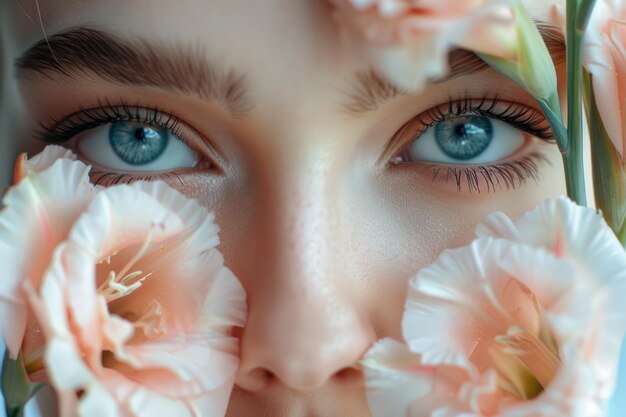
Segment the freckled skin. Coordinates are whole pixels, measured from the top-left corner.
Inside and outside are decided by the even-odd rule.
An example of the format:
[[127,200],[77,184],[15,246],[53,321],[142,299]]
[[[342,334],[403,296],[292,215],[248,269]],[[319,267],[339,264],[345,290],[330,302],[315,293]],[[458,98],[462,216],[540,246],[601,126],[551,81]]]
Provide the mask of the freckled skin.
[[241,364],[227,417],[295,417],[368,416],[358,360],[374,341],[385,336],[401,338],[400,323],[408,278],[433,261],[442,250],[470,242],[475,224],[489,212],[499,209],[514,217],[544,199],[564,192],[560,155],[553,145],[530,139],[520,155],[541,151],[548,162],[538,162],[539,176],[509,190],[504,185],[488,192],[484,183],[480,192],[432,178],[432,173],[415,164],[396,166],[381,158],[395,133],[410,119],[452,98],[497,96],[532,107],[532,99],[501,76],[487,71],[430,86],[421,93],[399,97],[366,114],[353,118],[342,106],[355,74],[368,66],[342,50],[325,2],[308,0],[250,0],[245,5],[229,0],[90,0],[39,0],[47,34],[89,22],[121,38],[192,43],[213,60],[243,72],[253,107],[246,117],[233,118],[215,104],[171,91],[117,85],[97,79],[59,79],[13,82],[11,61],[42,37],[35,8],[27,1],[23,13],[14,1],[0,4],[0,36],[4,45],[3,71],[5,80],[0,99],[4,138],[13,138],[12,151],[42,148],[31,139],[39,122],[77,111],[79,106],[97,106],[99,97],[112,102],[124,99],[159,108],[177,116],[196,133],[186,138],[204,159],[213,159],[219,170],[187,170],[169,182],[178,189],[216,211],[225,262],[235,272],[247,290],[250,316],[246,329],[236,331],[241,341]]

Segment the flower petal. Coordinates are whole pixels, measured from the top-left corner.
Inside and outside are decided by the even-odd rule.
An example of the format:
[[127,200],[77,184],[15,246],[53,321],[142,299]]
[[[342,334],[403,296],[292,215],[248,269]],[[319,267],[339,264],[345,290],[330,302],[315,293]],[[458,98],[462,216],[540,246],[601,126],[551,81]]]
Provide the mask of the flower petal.
[[[89,168],[81,162],[62,159],[56,161],[48,168],[39,174],[30,174],[8,191],[4,198],[5,207],[0,216],[0,263],[3,267],[3,278],[0,282],[0,303],[4,312],[0,317],[0,324],[5,342],[12,358],[16,356],[23,337],[26,324],[26,309],[24,296],[21,290],[22,283],[28,280],[34,288],[38,287],[51,258],[54,248],[66,238],[72,225],[94,196],[96,191],[89,182],[88,172]],[[46,159],[47,151],[41,158]]]
[[154,391],[172,398],[194,397],[218,388],[222,385],[232,384],[238,363],[238,357],[218,350],[214,347],[219,344],[219,340],[213,340],[202,334],[171,334],[158,339],[135,345],[128,345],[115,351],[116,359],[120,362],[113,367],[127,377]]
[[[626,294],[626,259],[623,248],[600,214],[591,209],[578,206],[565,197],[559,197],[544,202],[518,219],[512,222],[501,213],[488,216],[485,222],[477,228],[477,235],[482,236],[498,236],[538,247],[543,247],[551,250],[576,268],[577,279],[585,286],[587,293],[595,294],[593,298],[595,303],[601,303],[604,311],[602,325],[603,343],[598,346],[599,351],[593,357],[609,372],[614,372],[613,360],[619,351],[620,337],[626,330],[626,321],[621,306],[623,302],[620,294]],[[561,276],[555,269],[553,278],[548,281],[536,279],[531,284],[540,296],[547,297],[542,301],[549,303],[565,291]],[[537,272],[530,271],[529,278]]]
[[[67,240],[57,245],[38,292],[32,285],[25,287],[32,308],[47,339],[64,348],[48,351],[45,364],[53,370],[51,378],[61,397],[63,407],[78,407],[79,415],[125,416],[196,415],[206,412],[217,415],[224,413],[238,363],[238,342],[228,333],[233,325],[244,325],[246,312],[245,295],[242,287],[231,272],[223,266],[223,258],[217,250],[217,227],[207,210],[161,183],[136,183],[107,188],[100,191],[72,227]],[[85,372],[65,376],[62,370],[65,363]],[[79,390],[84,392],[79,401],[69,395]],[[203,323],[207,328],[197,329],[198,323]],[[106,403],[99,410],[97,404],[102,401]]]
[[16,176],[15,181],[16,183],[31,172],[37,173],[49,169],[57,160],[61,159],[71,161],[76,161],[77,159],[76,155],[70,150],[61,146],[55,145],[47,145],[43,151],[29,159],[24,153],[20,155],[16,164]]
[[377,417],[395,417],[404,415],[414,400],[427,395],[431,393],[434,387],[435,379],[435,373],[433,368],[422,365],[419,356],[409,351],[405,345],[392,339],[386,338],[375,343],[366,354],[362,362],[367,382],[367,396],[370,412]]
[[203,310],[196,320],[195,326],[198,331],[206,333],[213,333],[224,334],[225,330],[234,326],[241,327],[245,325],[247,314],[245,291],[234,275],[228,268],[224,267],[218,274],[210,289],[204,304]]
[[112,370],[104,369],[101,377],[102,385],[112,397],[114,397],[119,410],[116,416],[123,417],[158,417],[165,416],[188,417],[195,417],[200,414],[193,412],[191,406],[187,403],[168,398],[150,390]]

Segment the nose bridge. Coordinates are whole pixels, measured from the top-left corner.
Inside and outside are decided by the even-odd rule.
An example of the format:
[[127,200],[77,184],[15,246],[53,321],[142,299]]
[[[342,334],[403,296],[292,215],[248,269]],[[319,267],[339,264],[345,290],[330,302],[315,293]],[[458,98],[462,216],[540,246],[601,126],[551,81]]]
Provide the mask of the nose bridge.
[[340,203],[338,198],[339,182],[332,174],[333,167],[327,162],[319,159],[311,160],[292,158],[288,176],[277,172],[271,180],[273,186],[264,197],[261,225],[264,238],[258,254],[263,260],[250,297],[249,320],[242,336],[242,361],[239,379],[239,384],[251,386],[251,379],[258,378],[259,368],[292,388],[302,389],[319,386],[341,370],[353,367],[373,339],[358,301],[350,296],[350,278],[343,273],[339,240],[342,227]]

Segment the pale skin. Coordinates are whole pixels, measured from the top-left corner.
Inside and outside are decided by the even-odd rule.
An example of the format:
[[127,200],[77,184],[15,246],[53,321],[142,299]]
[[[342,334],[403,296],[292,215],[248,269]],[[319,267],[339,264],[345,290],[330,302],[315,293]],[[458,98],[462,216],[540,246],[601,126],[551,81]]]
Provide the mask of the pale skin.
[[[429,109],[468,98],[471,103],[499,96],[501,109],[511,103],[537,113],[533,100],[517,86],[488,69],[429,85],[423,92],[397,95],[366,111],[348,110],[358,74],[368,73],[367,64],[342,50],[328,7],[322,0],[249,0],[245,5],[229,0],[39,0],[40,15],[33,1],[7,1],[0,5],[6,84],[2,101],[12,123],[8,128],[21,148],[40,149],[44,144],[32,140],[40,122],[64,118],[82,108],[96,108],[105,103],[119,107],[125,102],[144,109],[157,108],[182,122],[181,135],[200,159],[192,166],[161,170],[176,174],[163,178],[185,194],[215,210],[226,263],[242,282],[248,296],[249,318],[245,329],[236,331],[241,341],[241,363],[227,417],[286,416],[298,417],[368,416],[359,360],[375,340],[389,336],[401,339],[400,322],[408,279],[446,248],[461,246],[472,239],[474,226],[490,211],[499,210],[516,217],[545,198],[564,193],[562,167],[557,146],[523,132],[522,147],[481,164],[452,164],[414,160],[398,162],[398,157],[420,134],[413,124],[399,140],[395,133],[417,115],[426,120]],[[124,83],[86,71],[69,75],[49,72],[45,77],[25,68],[15,80],[13,61],[43,38],[39,15],[49,39],[62,31],[84,27],[97,29],[133,46],[147,40],[158,51],[177,46],[199,53],[214,66],[240,75],[245,98],[226,108],[225,101],[170,87]],[[538,152],[542,156],[533,160],[537,173],[507,183],[503,177],[479,178],[478,188],[473,188],[463,170],[510,162],[514,165]],[[123,180],[163,173],[106,169],[107,162],[81,156],[104,172],[132,173]],[[64,143],[74,149],[92,133],[87,131]],[[460,188],[448,167],[461,172]]]

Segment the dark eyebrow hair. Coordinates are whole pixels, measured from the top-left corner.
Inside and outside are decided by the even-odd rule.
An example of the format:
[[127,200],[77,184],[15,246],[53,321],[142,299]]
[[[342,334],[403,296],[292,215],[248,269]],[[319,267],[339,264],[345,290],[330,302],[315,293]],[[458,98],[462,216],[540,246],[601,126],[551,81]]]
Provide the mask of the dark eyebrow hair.
[[216,103],[235,116],[240,116],[250,111],[251,107],[246,98],[243,76],[232,70],[225,70],[221,67],[212,65],[200,49],[149,42],[142,40],[129,43],[103,31],[85,27],[79,27],[59,33],[37,43],[15,61],[18,79],[41,76],[51,78],[56,75],[89,78],[95,76],[108,81],[124,85],[157,87],[192,95]]
[[[347,93],[349,100],[342,106],[351,114],[359,114],[376,110],[380,105],[398,96],[409,94],[375,71],[371,69],[356,74],[356,81]],[[477,55],[470,51],[456,48],[449,53],[449,72],[445,77],[431,81],[431,84],[441,83],[456,78],[480,72],[490,67]],[[565,42],[563,36],[556,28],[538,23],[538,28],[556,65],[565,61]]]

